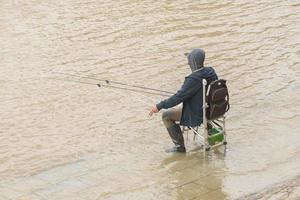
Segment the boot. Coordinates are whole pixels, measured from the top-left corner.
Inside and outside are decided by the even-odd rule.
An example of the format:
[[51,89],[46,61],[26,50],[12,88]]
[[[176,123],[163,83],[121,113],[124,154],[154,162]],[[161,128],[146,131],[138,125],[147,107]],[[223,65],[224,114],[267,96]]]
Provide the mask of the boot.
[[169,134],[172,140],[175,145],[175,147],[174,147],[165,151],[170,152],[186,152],[186,150],[184,144],[184,140],[182,132],[179,125],[176,124],[172,126],[168,128],[167,129]]

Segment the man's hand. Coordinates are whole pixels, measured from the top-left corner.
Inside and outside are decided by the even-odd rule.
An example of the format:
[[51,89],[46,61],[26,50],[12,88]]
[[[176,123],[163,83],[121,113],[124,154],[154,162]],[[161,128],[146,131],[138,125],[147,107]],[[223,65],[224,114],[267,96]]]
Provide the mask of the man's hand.
[[155,105],[151,107],[149,114],[150,117],[151,115],[152,117],[153,113],[158,113],[159,111],[156,106],[157,105]]

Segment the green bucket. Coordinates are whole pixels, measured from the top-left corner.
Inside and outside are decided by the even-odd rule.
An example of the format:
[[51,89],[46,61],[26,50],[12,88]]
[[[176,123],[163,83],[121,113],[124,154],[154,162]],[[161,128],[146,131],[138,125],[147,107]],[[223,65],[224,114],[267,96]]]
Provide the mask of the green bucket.
[[214,145],[223,141],[224,139],[224,135],[222,130],[216,128],[212,128],[208,130],[208,141],[209,145]]

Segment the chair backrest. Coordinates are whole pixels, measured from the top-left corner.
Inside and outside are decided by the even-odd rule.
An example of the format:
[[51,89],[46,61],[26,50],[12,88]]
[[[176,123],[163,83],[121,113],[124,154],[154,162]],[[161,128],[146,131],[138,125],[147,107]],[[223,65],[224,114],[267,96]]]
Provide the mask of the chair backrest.
[[226,84],[226,80],[222,79],[212,81],[208,86],[206,94],[206,102],[208,106],[206,110],[206,116],[208,120],[213,120],[221,117],[228,111],[230,107],[229,102],[229,96],[228,89]]

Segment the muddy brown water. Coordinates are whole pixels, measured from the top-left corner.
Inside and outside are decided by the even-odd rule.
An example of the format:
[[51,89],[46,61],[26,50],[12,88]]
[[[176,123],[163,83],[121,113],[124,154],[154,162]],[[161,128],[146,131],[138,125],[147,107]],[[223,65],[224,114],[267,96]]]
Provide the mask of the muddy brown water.
[[[101,178],[106,184],[98,188],[99,199],[126,197],[133,199],[155,199],[159,193],[160,199],[193,199],[201,184],[201,175],[208,175],[205,184],[210,190],[209,199],[233,199],[258,192],[300,174],[300,114],[300,39],[300,2],[295,0],[281,1],[260,0],[253,2],[241,0],[211,1],[137,1],[133,0],[107,1],[84,1],[80,0],[50,1],[31,0],[25,1],[2,1],[0,8],[0,155],[0,183],[2,187],[25,177],[30,177],[53,168],[80,160],[97,161],[96,166],[103,171]],[[201,151],[193,151],[192,146],[188,146],[190,152],[185,156],[168,154],[163,151],[171,143],[160,119],[161,113],[151,118],[147,116],[149,107],[161,100],[159,96],[101,88],[91,85],[55,80],[51,78],[97,82],[54,73],[59,72],[68,73],[175,91],[180,87],[185,76],[190,73],[184,53],[198,47],[206,50],[206,65],[215,67],[219,76],[229,81],[231,109],[227,116],[228,146],[225,156],[222,152],[212,152],[207,160],[203,159]],[[190,180],[195,181],[183,188]],[[146,187],[142,184],[147,179]]]

